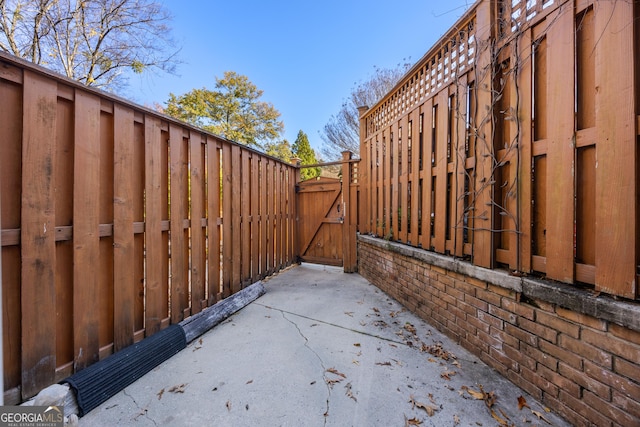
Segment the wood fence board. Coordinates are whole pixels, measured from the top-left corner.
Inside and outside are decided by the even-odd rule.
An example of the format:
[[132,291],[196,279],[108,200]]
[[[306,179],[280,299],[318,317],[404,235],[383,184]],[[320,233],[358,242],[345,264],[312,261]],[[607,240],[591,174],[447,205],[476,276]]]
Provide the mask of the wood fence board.
[[[101,99],[101,105],[99,115],[99,131],[100,139],[99,158],[100,162],[99,175],[100,190],[98,194],[99,202],[98,208],[99,264],[99,273],[97,293],[97,301],[101,301],[98,307],[99,343],[99,357],[104,358],[113,352],[114,332],[114,274],[113,270],[114,262],[114,247],[112,227],[114,219],[114,136],[113,103]],[[107,224],[111,231],[106,235],[100,234],[100,224]]]
[[[134,221],[143,225],[145,220],[144,191],[146,179],[146,172],[145,153],[146,149],[145,136],[145,125],[141,122],[134,122],[133,170],[132,174],[133,202],[133,209]],[[144,228],[141,233],[134,234],[134,283],[135,287],[134,312],[134,342],[136,335],[144,336],[145,321],[144,302],[145,275]]]
[[399,231],[398,236],[401,241],[407,242],[408,238],[407,228],[408,226],[408,177],[410,172],[408,158],[408,120],[406,115],[400,119],[398,130],[398,144],[400,144],[398,153],[400,157],[398,162],[399,186],[397,190],[399,197],[399,209],[398,213],[399,219]]
[[268,239],[268,229],[269,217],[268,202],[270,199],[268,195],[269,188],[268,175],[268,168],[269,158],[262,158],[260,164],[259,188],[260,206],[260,242],[261,249],[260,266],[261,276],[265,277],[268,273],[269,268],[268,259],[269,254]]
[[474,190],[474,197],[473,264],[488,268],[493,266],[493,236],[490,230],[493,223],[491,206],[492,200],[492,169],[493,165],[491,137],[493,133],[491,121],[488,116],[487,108],[492,105],[492,81],[490,72],[492,65],[491,51],[487,47],[492,34],[495,29],[492,24],[492,5],[488,2],[480,4],[476,11],[476,48],[480,50],[475,53],[476,57],[475,70],[477,113],[475,120],[477,130],[476,145],[476,160]]
[[389,232],[393,240],[399,240],[399,231],[398,227],[399,223],[399,216],[398,212],[400,208],[398,195],[399,175],[399,167],[398,160],[399,156],[398,135],[398,124],[396,120],[392,125],[390,129],[388,149],[391,155],[390,170],[390,191],[389,193],[390,199],[388,214]]
[[519,264],[516,268],[520,271],[531,272],[532,243],[531,239],[532,209],[533,194],[532,189],[532,153],[531,148],[533,141],[532,131],[533,127],[532,119],[532,83],[533,73],[531,60],[523,60],[519,58],[532,58],[533,31],[530,29],[525,31],[521,39],[522,51],[519,55],[518,60],[521,64],[518,75],[518,85],[520,92],[519,104],[515,104],[519,112],[518,116],[521,121],[519,130],[523,143],[518,145],[520,160],[518,171],[518,193],[520,242],[517,249],[519,253]]
[[446,249],[447,219],[447,206],[450,202],[447,198],[447,140],[449,124],[448,101],[448,88],[439,92],[435,99],[437,107],[437,113],[435,121],[436,126],[435,131],[436,139],[434,143],[436,147],[435,156],[435,163],[434,167],[436,180],[435,193],[435,232],[433,246],[437,252],[444,253]]
[[555,75],[564,75],[563,79],[549,79],[548,86],[549,99],[547,117],[554,119],[549,121],[549,139],[547,159],[548,182],[554,184],[547,187],[547,221],[546,226],[547,234],[554,237],[547,240],[547,275],[562,281],[572,283],[574,279],[573,238],[574,233],[573,216],[566,213],[574,211],[574,180],[572,172],[574,168],[574,104],[565,100],[574,99],[574,77],[573,30],[573,8],[558,10],[559,14],[554,19],[555,23],[549,27],[547,34],[548,69],[553,71]]
[[163,271],[157,266],[163,266],[163,234],[161,229],[162,213],[162,148],[160,120],[150,115],[145,115],[145,130],[144,134],[145,148],[145,248],[146,255],[145,260],[145,281],[146,287],[145,310],[145,335],[150,336],[160,330],[160,323],[164,317],[165,311],[162,294],[163,288]]
[[203,307],[202,303],[205,299],[205,288],[206,284],[205,273],[205,247],[202,220],[204,216],[205,195],[204,194],[204,147],[202,143],[202,135],[198,132],[191,131],[189,136],[190,150],[191,210],[190,218],[191,232],[191,275],[190,279],[191,289],[191,314],[195,314],[201,311]]
[[223,244],[222,248],[223,258],[222,274],[223,282],[223,298],[232,294],[232,266],[234,254],[233,249],[232,226],[233,222],[232,215],[232,200],[234,196],[232,193],[232,182],[233,178],[231,144],[224,143],[222,147],[222,166],[223,170],[222,175],[223,182],[222,187],[223,233]]
[[220,151],[216,140],[208,136],[207,141],[207,214],[208,219],[207,224],[208,273],[208,284],[209,306],[215,304],[219,299],[219,295],[221,292],[220,268],[221,262],[220,258],[221,254],[220,247],[220,227],[217,222],[220,218],[220,194],[221,184],[220,175],[221,171],[220,166]]
[[423,165],[422,178],[423,182],[422,211],[422,225],[421,246],[425,249],[431,249],[432,245],[432,229],[431,224],[432,200],[432,167],[431,156],[433,140],[431,130],[433,101],[430,97],[420,108],[420,113],[423,118]]
[[[20,77],[22,82],[22,70],[2,64],[0,74],[0,107],[0,132],[4,141],[0,146],[0,230],[14,229],[21,230],[22,167],[23,86],[4,80],[3,70],[8,69]],[[6,246],[4,234],[0,248],[3,264],[1,272],[2,288],[3,331],[4,390],[17,389],[21,382],[21,322],[7,321],[7,319],[21,319],[21,249],[18,245]],[[8,398],[5,393],[5,404],[11,404]]]
[[282,187],[280,179],[281,177],[281,168],[279,164],[275,163],[274,166],[274,212],[273,227],[274,249],[274,268],[276,271],[280,268],[281,262],[282,243],[280,222],[282,214],[281,207],[281,197]]
[[[231,275],[231,289],[232,293],[238,292],[241,288],[242,276],[241,278],[242,270],[242,252],[244,249],[241,245],[241,179],[236,178],[231,180],[231,216],[224,220],[231,219],[231,247],[225,247],[225,251],[232,251],[233,255],[231,264],[232,268]],[[241,152],[240,147],[236,145],[231,145],[231,169],[234,177],[241,176]]]
[[[598,39],[595,56],[597,94],[596,99],[597,150],[596,197],[596,289],[631,298],[637,297],[636,268],[638,258],[637,249],[637,216],[638,202],[637,157],[638,144],[636,139],[634,105],[638,82],[634,82],[634,63],[631,59],[630,52],[635,52],[635,66],[638,67],[638,46],[633,46],[634,26],[629,24],[637,2],[595,2],[596,18],[595,28]],[[628,237],[636,235],[636,241]]]
[[274,161],[270,160],[267,160],[265,176],[267,200],[266,213],[268,219],[267,228],[267,270],[268,274],[273,274],[275,264],[274,257],[275,250],[274,237],[274,229],[273,225],[275,220],[274,203],[274,187],[275,183],[274,178]]
[[241,238],[239,241],[242,249],[241,260],[241,281],[242,287],[249,284],[251,279],[251,213],[251,191],[250,187],[251,181],[251,162],[250,158],[251,154],[247,151],[243,151],[241,159],[241,192],[240,197],[241,203],[240,207],[241,229]]
[[[455,233],[454,244],[454,255],[461,258],[464,254],[464,224],[462,220],[464,216],[465,202],[464,196],[465,190],[465,167],[467,155],[465,151],[466,131],[467,92],[468,84],[468,78],[466,74],[459,77],[456,86],[457,101],[455,119],[456,120],[455,131],[454,160],[454,197],[452,201],[455,205],[455,209],[452,209],[452,214],[451,223],[454,228],[453,232]],[[466,112],[462,115],[460,112]]]
[[[159,125],[160,129],[159,167],[160,185],[160,226],[161,234],[160,263],[157,268],[160,270],[160,285],[159,300],[160,330],[170,326],[169,299],[169,235],[170,224],[169,217],[169,128],[168,124],[165,120],[161,120]],[[184,314],[188,316],[189,312]]]
[[55,309],[55,294],[54,271],[55,262],[54,209],[54,143],[55,139],[51,138],[52,129],[56,129],[57,91],[55,83],[26,70],[24,74],[23,103],[23,117],[22,174],[30,178],[22,181],[21,224],[21,291],[22,321],[25,326],[22,330],[22,398],[28,398],[38,392],[40,383],[53,382],[56,368]]
[[170,229],[171,251],[171,315],[172,323],[177,323],[183,320],[184,311],[188,306],[188,233],[183,228],[183,220],[188,217],[188,178],[187,174],[188,160],[182,128],[175,124],[171,124],[169,128],[170,174]]
[[255,283],[261,278],[260,273],[260,224],[261,220],[260,213],[260,204],[259,179],[261,156],[252,153],[251,160],[251,180],[250,184],[251,194],[251,228],[250,232],[251,250],[251,283]]
[[81,370],[99,360],[100,310],[98,304],[100,275],[96,273],[96,266],[100,272],[100,252],[98,231],[100,210],[100,145],[101,141],[100,128],[100,100],[96,96],[79,91],[75,95],[74,140],[74,219],[73,242],[73,282],[83,286],[74,286],[73,290],[74,324],[84,326],[74,328],[74,362],[76,370]]
[[[74,148],[74,107],[73,103],[61,98],[58,86],[58,95],[55,138],[55,156],[54,185],[56,198],[55,203],[55,220],[56,228],[64,226],[72,230],[73,220],[73,204],[74,166],[73,156]],[[74,323],[73,298],[73,243],[69,235],[69,240],[56,242],[55,265],[56,305],[56,368],[74,361],[73,328]]]
[[135,327],[135,301],[134,242],[133,223],[134,219],[133,208],[134,202],[133,198],[134,144],[134,134],[133,109],[117,103],[114,107],[114,176],[121,178],[114,180],[114,323],[114,351],[118,351],[132,344]]

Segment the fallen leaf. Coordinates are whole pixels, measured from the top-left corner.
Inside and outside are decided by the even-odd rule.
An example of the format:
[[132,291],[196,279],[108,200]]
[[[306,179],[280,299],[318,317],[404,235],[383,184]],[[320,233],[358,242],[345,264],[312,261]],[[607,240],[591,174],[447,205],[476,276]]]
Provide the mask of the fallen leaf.
[[484,400],[485,398],[485,394],[482,390],[479,392],[467,387],[468,386],[462,386],[462,390],[466,391],[470,396],[477,400]]
[[526,400],[522,395],[517,398],[518,404],[518,408],[520,411],[524,407],[530,408],[526,401]]
[[158,398],[158,400],[160,400],[165,390],[163,387],[157,394]]
[[459,425],[460,423],[460,419],[458,415],[454,415],[453,417],[454,423],[454,425]]
[[228,400],[225,405],[226,405],[227,410],[230,411],[231,409],[231,402]]
[[245,407],[248,412],[249,409],[249,404],[245,404],[247,405]]
[[361,347],[361,344],[359,343],[354,343],[353,345],[356,347]]
[[436,360],[430,357],[429,359],[428,357],[428,361],[433,363],[437,362]]
[[202,345],[203,344],[203,340],[201,337],[199,340],[199,344]]
[[168,392],[175,393],[184,393],[185,390],[184,390],[187,384],[186,383],[182,383],[184,384],[176,385],[167,390]]
[[357,402],[357,398],[353,395],[352,390],[352,386],[350,382],[345,385],[346,392],[345,392],[347,396],[351,398],[355,401]]
[[414,335],[418,334],[417,333],[415,328],[411,323],[407,322],[404,326],[404,329]]
[[429,405],[416,401],[412,394],[409,401],[412,405],[412,409],[418,408],[422,409],[426,411],[429,417],[432,417],[439,408],[437,406],[433,406]]
[[541,413],[537,411],[531,410],[532,414],[536,416],[539,420],[542,420],[546,422],[546,423],[551,425],[551,422],[546,419]]
[[447,370],[448,371],[445,371],[440,374],[441,378],[448,380],[452,379],[450,377],[456,374],[456,372],[455,371],[451,371]]
[[423,422],[415,417],[411,419],[407,419],[405,415],[405,427],[411,426],[415,426],[423,424]]
[[374,364],[381,366],[391,366],[391,362],[387,361],[383,362],[377,362]]
[[254,381],[252,379],[248,381],[247,380],[246,384],[250,384]]
[[360,365],[360,362],[359,361],[354,359],[353,361],[352,359],[352,364],[356,364],[354,365],[358,366]]
[[380,310],[377,308],[373,307],[372,310],[376,313],[380,313]]
[[508,421],[501,418],[491,409],[490,412],[491,416],[498,422],[500,426],[504,426],[507,427],[509,426]]
[[316,384],[316,381],[313,381],[309,384],[312,385]]
[[434,406],[436,403],[435,401],[432,393],[429,393],[428,396],[432,404],[433,402]]
[[339,376],[343,378],[346,378],[346,375],[338,371],[334,368],[330,368],[325,371]]
[[349,315],[347,316],[353,317],[354,312],[344,312],[344,314]]

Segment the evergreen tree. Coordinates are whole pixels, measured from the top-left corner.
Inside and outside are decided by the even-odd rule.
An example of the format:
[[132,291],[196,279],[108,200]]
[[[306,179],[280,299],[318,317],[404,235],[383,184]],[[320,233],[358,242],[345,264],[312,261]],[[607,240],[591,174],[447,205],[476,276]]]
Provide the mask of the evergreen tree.
[[[318,162],[315,151],[314,151],[309,142],[307,135],[301,130],[300,130],[294,143],[292,149],[294,156],[300,158],[302,165],[310,165],[317,164]],[[307,168],[301,169],[301,180],[307,180],[319,176],[321,171],[319,167],[314,168]]]

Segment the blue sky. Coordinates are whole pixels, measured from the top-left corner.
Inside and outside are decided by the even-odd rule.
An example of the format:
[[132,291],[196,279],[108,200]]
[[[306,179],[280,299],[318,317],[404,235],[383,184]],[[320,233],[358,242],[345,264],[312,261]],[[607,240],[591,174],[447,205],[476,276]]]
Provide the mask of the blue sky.
[[299,130],[304,130],[317,152],[323,146],[319,133],[332,115],[336,114],[354,86],[372,75],[375,67],[388,68],[404,62],[416,63],[426,52],[475,1],[469,0],[434,1],[430,0],[406,0],[399,2],[372,0],[273,1],[263,0],[160,0],[173,14],[173,36],[182,48],[177,75],[133,76],[129,82],[127,97],[142,105],[164,104],[170,93],[179,95],[196,88],[214,88],[216,77],[221,77],[226,70],[245,75],[264,93],[262,100],[273,104],[285,125],[285,138],[293,143]]

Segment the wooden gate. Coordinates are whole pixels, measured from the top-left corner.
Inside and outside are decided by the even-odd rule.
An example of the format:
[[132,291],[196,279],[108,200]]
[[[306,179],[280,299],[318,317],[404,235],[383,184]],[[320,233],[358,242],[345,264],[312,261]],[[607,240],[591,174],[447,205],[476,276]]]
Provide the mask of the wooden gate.
[[296,188],[297,196],[297,242],[300,261],[344,267],[345,272],[353,272],[357,270],[356,249],[357,192],[357,179],[354,178],[353,167],[355,161],[351,160],[351,153],[345,153],[345,157],[342,162],[335,162],[343,164],[343,179],[323,177],[300,182]]

